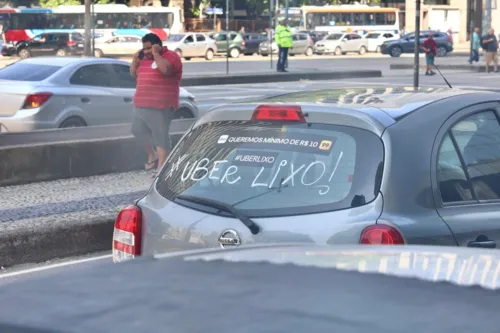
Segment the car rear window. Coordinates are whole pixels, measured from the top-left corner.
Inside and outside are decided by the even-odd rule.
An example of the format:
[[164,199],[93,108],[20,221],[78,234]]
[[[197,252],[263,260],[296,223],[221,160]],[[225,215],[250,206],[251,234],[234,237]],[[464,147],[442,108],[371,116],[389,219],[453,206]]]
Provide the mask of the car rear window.
[[[177,146],[161,173],[156,186],[159,193],[169,200],[174,200],[178,194],[208,198],[232,205],[252,217],[286,216],[339,210],[363,205],[373,200],[378,193],[383,162],[383,146],[381,140],[373,133],[356,128],[333,125],[308,124],[281,125],[241,121],[237,122],[215,122],[202,125],[189,132]],[[192,208],[200,210],[206,209],[194,204]],[[207,212],[214,212],[211,208],[206,207]]]
[[0,80],[27,81],[41,81],[46,79],[55,73],[62,67],[56,66],[37,64],[30,64],[19,62],[17,62],[0,69]]
[[82,41],[84,39],[82,34],[78,33],[72,33],[71,36],[71,40],[74,41]]

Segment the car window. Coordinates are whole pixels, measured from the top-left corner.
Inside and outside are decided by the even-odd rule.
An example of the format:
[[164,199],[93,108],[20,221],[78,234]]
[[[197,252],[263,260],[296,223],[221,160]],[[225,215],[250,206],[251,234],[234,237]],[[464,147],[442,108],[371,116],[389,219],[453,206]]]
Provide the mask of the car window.
[[349,35],[351,36],[351,40],[361,39],[361,36],[355,34],[351,34],[353,35]]
[[184,43],[193,43],[194,41],[194,39],[192,35],[190,35],[186,37],[184,41]]
[[216,36],[216,40],[219,41],[226,41],[227,39],[227,35],[225,34],[219,34]]
[[299,40],[299,39],[298,35],[292,35],[292,40],[295,41]]
[[183,40],[181,39],[183,39],[185,35],[181,34],[172,34],[174,35],[170,35],[167,40],[169,42],[179,42]]
[[130,75],[130,67],[127,65],[116,64],[112,64],[112,67],[115,74],[115,77],[112,83],[112,86],[118,88],[135,88],[136,86],[136,82],[134,78]]
[[111,81],[110,76],[108,70],[108,66],[103,64],[95,64],[93,65],[89,65],[82,67],[76,71],[70,79],[70,83],[74,85],[81,85],[101,87],[111,87]]
[[330,40],[338,40],[344,35],[340,34],[331,34],[327,36],[327,39]]
[[202,42],[206,41],[206,40],[205,36],[204,36],[200,34],[196,34],[196,38],[198,42]]
[[241,121],[235,122],[212,122],[199,126],[187,134],[173,151],[171,157],[161,173],[157,188],[160,194],[170,200],[179,195],[188,195],[208,198],[230,204],[253,217],[282,216],[339,210],[360,206],[372,201],[378,193],[380,183],[377,179],[383,165],[383,146],[381,140],[373,133],[352,127],[318,124],[291,124],[283,126],[262,122],[258,123]]
[[137,43],[141,42],[141,39],[137,37],[125,37],[125,40],[124,41],[128,43]]
[[473,186],[474,191],[478,200],[487,200],[500,199],[500,126],[494,111],[487,111],[472,115],[460,122],[450,130],[456,140],[459,151],[463,157],[463,160]]
[[46,79],[58,71],[62,67],[58,66],[35,64],[31,64],[20,62],[15,62],[1,69],[0,70],[0,80],[27,81],[41,81]]
[[71,40],[74,41],[83,41],[83,35],[79,33],[71,33]]
[[376,39],[381,35],[377,33],[373,33],[375,34],[369,34],[365,37],[368,39]]
[[300,36],[299,34],[300,40],[307,40],[308,39],[307,35],[303,34],[301,34]]
[[390,38],[394,37],[394,35],[389,33],[387,33],[382,36],[385,38]]

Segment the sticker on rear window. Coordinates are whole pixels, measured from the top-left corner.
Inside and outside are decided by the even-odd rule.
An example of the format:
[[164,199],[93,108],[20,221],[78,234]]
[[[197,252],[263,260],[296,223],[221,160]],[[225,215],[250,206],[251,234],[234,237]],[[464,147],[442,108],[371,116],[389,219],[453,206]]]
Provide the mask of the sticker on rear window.
[[265,152],[253,150],[238,150],[233,160],[232,165],[242,166],[259,167],[269,168],[274,165],[279,155],[279,152]]

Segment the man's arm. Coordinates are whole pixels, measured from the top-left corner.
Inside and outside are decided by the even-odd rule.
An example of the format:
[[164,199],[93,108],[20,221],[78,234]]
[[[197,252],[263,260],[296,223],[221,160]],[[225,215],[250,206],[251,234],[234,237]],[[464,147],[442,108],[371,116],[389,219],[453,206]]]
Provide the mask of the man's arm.
[[158,52],[153,53],[155,63],[156,61],[157,68],[160,72],[161,73],[166,76],[171,74],[172,72],[172,64],[164,57]]

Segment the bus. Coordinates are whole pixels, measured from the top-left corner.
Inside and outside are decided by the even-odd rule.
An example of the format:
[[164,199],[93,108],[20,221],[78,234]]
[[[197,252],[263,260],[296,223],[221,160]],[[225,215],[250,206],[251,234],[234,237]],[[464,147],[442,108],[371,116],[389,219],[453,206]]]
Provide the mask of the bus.
[[[131,7],[121,4],[110,4],[100,5],[94,5],[93,18],[95,35],[99,36],[128,35],[134,35],[143,36],[148,33],[153,32],[159,36],[162,40],[166,40],[168,35],[183,32],[183,21],[180,8],[170,7]],[[30,39],[37,35],[47,32],[77,32],[84,33],[84,15],[85,9],[83,5],[64,5],[53,9],[39,8],[0,8],[0,24],[3,24],[7,41],[12,42],[17,42]]]
[[[299,31],[324,31],[330,33],[355,32],[363,34],[369,31],[390,31],[398,35],[400,29],[399,16],[399,9],[364,5],[342,5],[338,6],[303,6],[299,8],[288,8],[289,24],[292,29]],[[281,8],[278,12],[278,18],[285,18],[285,9]]]

